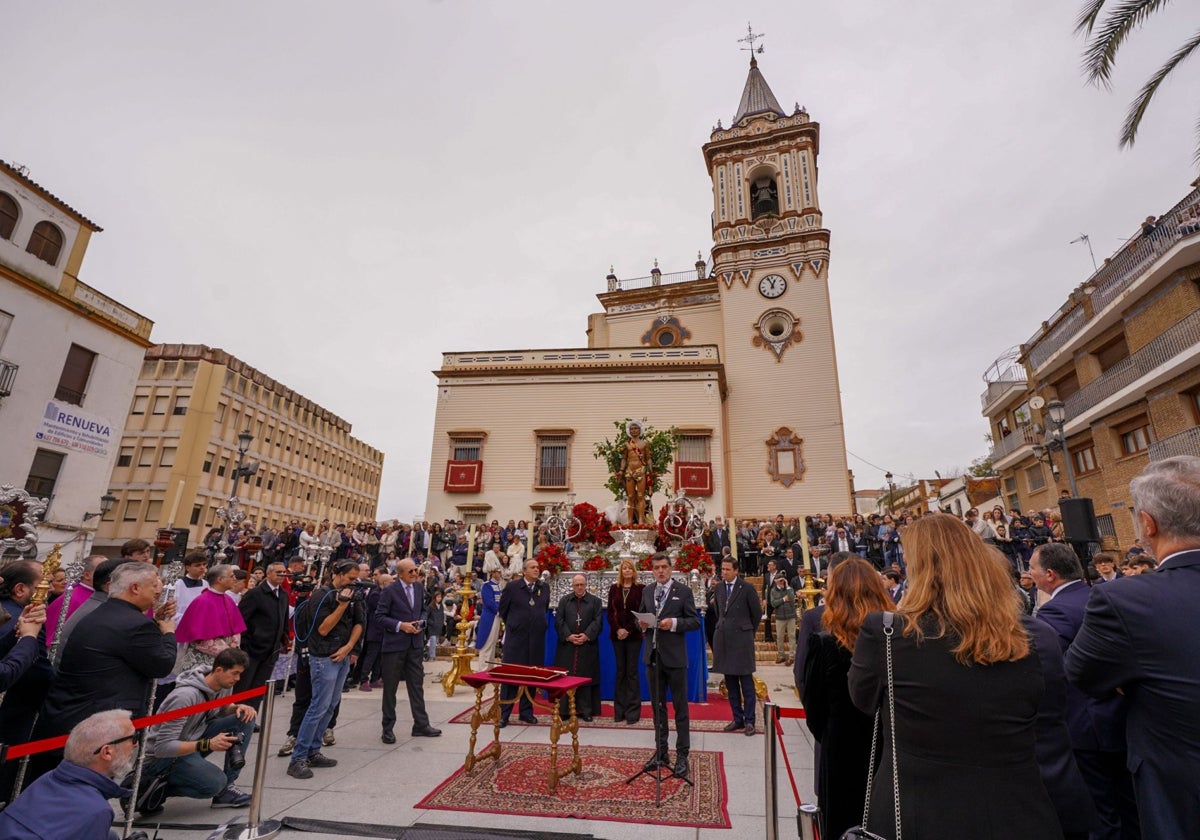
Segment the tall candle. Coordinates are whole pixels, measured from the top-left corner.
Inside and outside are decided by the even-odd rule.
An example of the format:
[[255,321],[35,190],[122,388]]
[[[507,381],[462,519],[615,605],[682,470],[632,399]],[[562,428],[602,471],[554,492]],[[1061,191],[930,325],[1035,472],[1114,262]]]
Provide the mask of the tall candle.
[[801,527],[801,541],[803,556],[800,560],[806,564],[811,568],[816,568],[812,565],[807,526],[802,524]]
[[730,537],[731,546],[730,546],[732,558],[736,561],[738,558],[738,550],[737,527],[736,520],[732,520],[732,527]]
[[476,533],[476,525],[472,524],[469,529],[468,548],[466,570],[470,570],[472,567],[475,545]]
[[175,519],[181,499],[184,487],[184,479],[180,479],[177,486],[177,490],[175,496],[168,520],[168,527],[174,527]]
[[532,522],[527,525],[527,544],[526,559],[531,559],[534,555],[534,548],[535,540],[534,540],[536,528]]

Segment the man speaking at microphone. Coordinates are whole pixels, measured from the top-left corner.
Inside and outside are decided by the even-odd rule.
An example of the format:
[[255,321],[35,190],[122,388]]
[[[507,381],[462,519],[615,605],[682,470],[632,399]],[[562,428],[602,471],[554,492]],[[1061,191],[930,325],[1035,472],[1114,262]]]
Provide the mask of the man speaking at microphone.
[[644,767],[648,772],[661,767],[671,767],[668,751],[669,730],[666,707],[666,688],[671,691],[677,733],[674,775],[687,777],[690,736],[687,685],[687,665],[686,633],[700,628],[700,621],[690,588],[671,579],[670,559],[666,553],[656,553],[650,562],[656,584],[644,588],[641,606],[641,613],[653,613],[656,620],[654,626],[640,621],[642,627],[648,629],[644,636],[643,657],[647,680],[650,684],[656,747],[656,753]]

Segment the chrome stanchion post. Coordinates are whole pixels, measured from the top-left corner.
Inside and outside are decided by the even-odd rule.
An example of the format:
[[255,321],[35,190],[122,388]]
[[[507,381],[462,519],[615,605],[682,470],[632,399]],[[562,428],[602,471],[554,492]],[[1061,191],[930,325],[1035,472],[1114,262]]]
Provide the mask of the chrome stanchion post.
[[273,714],[274,696],[274,684],[269,682],[264,696],[265,700],[262,706],[262,713],[259,720],[260,736],[256,753],[256,763],[246,824],[234,823],[225,828],[220,828],[209,836],[209,840],[265,840],[276,837],[282,832],[282,823],[277,820],[261,820],[262,797],[266,770],[270,757],[269,737]]
[[764,789],[765,793],[766,831],[764,837],[768,840],[777,840],[778,807],[777,802],[777,772],[776,739],[777,704],[767,702],[763,705],[765,762],[765,780]]
[[817,805],[803,804],[798,807],[798,835],[801,840],[821,840],[817,831],[819,812]]

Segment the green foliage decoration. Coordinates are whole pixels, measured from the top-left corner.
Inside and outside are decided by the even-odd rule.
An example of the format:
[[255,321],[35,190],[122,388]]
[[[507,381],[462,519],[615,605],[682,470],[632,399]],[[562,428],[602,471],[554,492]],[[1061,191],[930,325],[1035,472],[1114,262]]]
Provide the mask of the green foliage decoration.
[[[665,478],[669,473],[678,445],[680,435],[674,426],[665,430],[654,429],[644,418],[638,421],[642,428],[642,438],[647,442],[650,465],[647,487],[650,497],[662,490]],[[618,481],[615,475],[620,466],[623,446],[629,440],[628,425],[634,421],[632,417],[621,421],[613,421],[617,434],[615,440],[608,440],[595,444],[593,457],[606,463],[608,475],[605,485],[617,500],[625,500],[625,489],[623,483]]]

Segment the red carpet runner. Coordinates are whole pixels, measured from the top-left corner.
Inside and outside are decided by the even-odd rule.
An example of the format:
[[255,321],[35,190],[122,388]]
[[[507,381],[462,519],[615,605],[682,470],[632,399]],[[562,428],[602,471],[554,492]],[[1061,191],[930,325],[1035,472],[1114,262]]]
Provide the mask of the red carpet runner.
[[[573,818],[709,828],[730,828],[722,754],[715,752],[693,751],[690,756],[690,775],[694,788],[677,779],[664,780],[662,806],[655,807],[655,782],[652,776],[644,775],[628,786],[625,780],[639,771],[652,752],[645,748],[593,747],[581,746],[582,774],[563,776],[554,795],[548,793],[547,779],[548,747],[544,744],[504,743],[501,759],[483,761],[468,775],[461,768],[413,807],[417,808],[560,818]],[[559,762],[570,761],[570,751],[560,749]]]

